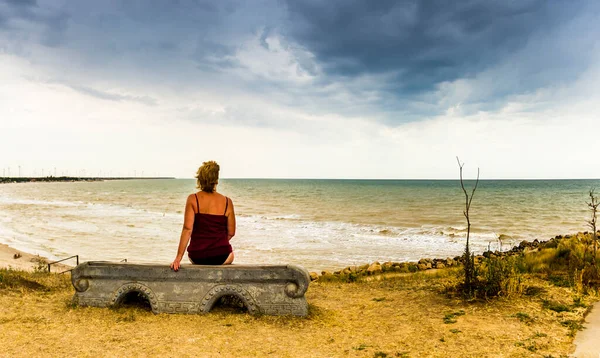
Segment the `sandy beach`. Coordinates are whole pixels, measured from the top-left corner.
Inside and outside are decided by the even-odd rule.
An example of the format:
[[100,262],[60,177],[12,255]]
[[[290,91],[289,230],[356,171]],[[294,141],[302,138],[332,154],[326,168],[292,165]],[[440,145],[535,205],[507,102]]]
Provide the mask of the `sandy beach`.
[[[28,253],[15,249],[4,244],[0,244],[0,268],[10,268],[19,270],[32,271],[39,267],[44,267],[48,260],[41,256]],[[60,263],[51,266],[53,271],[62,272],[73,267]]]

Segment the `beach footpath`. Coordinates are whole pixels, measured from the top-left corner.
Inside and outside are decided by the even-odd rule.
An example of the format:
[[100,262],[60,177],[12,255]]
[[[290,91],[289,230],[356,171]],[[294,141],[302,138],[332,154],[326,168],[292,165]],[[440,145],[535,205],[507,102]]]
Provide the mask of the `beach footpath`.
[[578,358],[600,358],[600,302],[596,302],[590,312],[587,316],[583,325],[584,329],[577,333],[574,343],[576,347],[573,357]]

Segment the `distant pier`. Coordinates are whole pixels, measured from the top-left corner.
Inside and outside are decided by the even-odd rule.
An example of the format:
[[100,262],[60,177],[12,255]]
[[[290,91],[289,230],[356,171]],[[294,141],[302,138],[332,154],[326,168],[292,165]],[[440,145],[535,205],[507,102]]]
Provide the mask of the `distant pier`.
[[0,184],[9,183],[43,182],[90,182],[97,181],[120,180],[148,180],[171,179],[176,179],[173,177],[82,177],[60,176],[49,176],[45,177],[0,177]]

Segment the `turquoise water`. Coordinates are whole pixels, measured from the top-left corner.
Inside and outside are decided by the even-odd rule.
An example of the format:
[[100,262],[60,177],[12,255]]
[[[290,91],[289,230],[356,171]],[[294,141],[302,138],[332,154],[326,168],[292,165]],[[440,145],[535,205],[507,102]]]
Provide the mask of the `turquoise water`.
[[[422,257],[447,257],[459,254],[464,244],[466,222],[463,216],[464,197],[458,181],[431,180],[288,180],[266,179],[222,179],[218,190],[233,199],[238,220],[237,234],[232,241],[238,263],[289,263],[300,264],[314,270],[329,269],[375,261],[397,261],[416,260]],[[125,258],[134,262],[170,262],[175,254],[182,223],[182,214],[186,196],[195,191],[195,180],[142,180],[66,183],[0,184],[0,241],[22,250],[55,258],[78,254],[85,260],[119,260]],[[600,187],[600,180],[491,180],[480,182],[473,201],[471,212],[473,247],[478,252],[489,247],[506,249],[522,240],[547,239],[555,235],[586,230],[588,191],[593,187]],[[505,238],[501,244],[497,239],[501,235]],[[474,183],[466,181],[468,189]]]

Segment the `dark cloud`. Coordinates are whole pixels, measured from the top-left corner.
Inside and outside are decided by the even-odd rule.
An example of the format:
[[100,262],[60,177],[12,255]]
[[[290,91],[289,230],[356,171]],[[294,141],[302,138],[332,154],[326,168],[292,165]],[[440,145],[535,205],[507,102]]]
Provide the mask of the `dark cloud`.
[[[157,104],[155,99],[104,92],[85,86],[97,77],[119,88],[153,86],[174,88],[180,91],[206,91],[225,98],[245,95],[311,115],[331,114],[370,118],[392,124],[434,116],[459,103],[465,111],[494,110],[502,107],[509,97],[576,80],[590,65],[599,27],[600,3],[594,0],[460,0],[252,0],[192,0],[38,1],[0,0],[0,50],[34,54],[36,62],[46,64],[55,71],[49,76],[68,80],[74,90],[99,99]],[[276,119],[263,120],[259,108],[251,111],[230,106],[221,119],[236,124],[241,121],[257,126],[275,126]],[[458,90],[452,86],[452,81],[463,82]]]
[[7,3],[12,6],[19,7],[32,7],[37,6],[37,0],[3,0]]
[[38,33],[39,42],[44,45],[50,47],[56,47],[64,42],[64,36],[67,29],[70,16],[65,9],[61,7],[41,6],[35,0],[5,0],[9,7],[2,7],[0,2],[0,36],[2,31],[8,32],[13,37],[23,34],[25,38],[29,38],[32,34],[32,27],[41,26],[43,30]]
[[289,20],[286,34],[315,54],[327,75],[349,77],[362,74],[389,73],[391,82],[395,90],[404,94],[419,93],[433,89],[439,83],[473,75],[503,60],[510,54],[523,47],[534,33],[550,31],[572,18],[581,8],[583,1],[564,2],[540,0],[506,1],[455,1],[433,0],[393,1],[287,1]]

